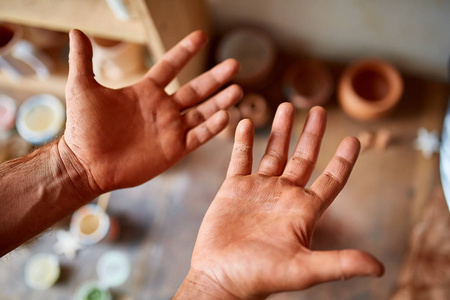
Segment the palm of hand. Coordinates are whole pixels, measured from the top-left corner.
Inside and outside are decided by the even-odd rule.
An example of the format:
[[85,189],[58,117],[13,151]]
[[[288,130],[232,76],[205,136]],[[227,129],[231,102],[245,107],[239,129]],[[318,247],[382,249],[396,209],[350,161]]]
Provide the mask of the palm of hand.
[[314,167],[320,143],[325,127],[325,115],[323,109],[313,109],[310,115],[294,155],[286,165],[287,151],[292,123],[286,120],[292,119],[293,111],[291,105],[283,104],[277,113],[268,146],[257,173],[251,174],[251,155],[252,127],[247,123],[241,123],[237,131],[235,146],[227,177],[206,215],[200,229],[192,260],[192,269],[206,274],[211,278],[216,279],[221,288],[237,298],[265,297],[272,292],[304,289],[321,282],[371,274],[382,275],[382,265],[369,254],[356,250],[330,251],[323,252],[311,251],[309,247],[316,221],[343,187],[349,175],[356,158],[359,148],[357,141],[351,138],[344,140],[323,175],[319,177],[309,190],[305,188]]
[[227,125],[228,115],[223,110],[240,100],[241,92],[237,86],[232,86],[219,93],[200,105],[194,106],[213,93],[236,74],[238,66],[234,60],[226,61],[195,79],[170,96],[163,89],[173,79],[176,74],[202,47],[206,38],[202,33],[196,32],[187,37],[165,55],[163,59],[153,67],[139,83],[117,90],[109,89],[98,84],[93,78],[91,61],[92,51],[88,39],[78,31],[72,31],[71,36],[71,67],[68,84],[66,90],[68,118],[64,139],[77,158],[86,166],[102,191],[137,185],[154,177],[172,166],[182,158],[222,130]]

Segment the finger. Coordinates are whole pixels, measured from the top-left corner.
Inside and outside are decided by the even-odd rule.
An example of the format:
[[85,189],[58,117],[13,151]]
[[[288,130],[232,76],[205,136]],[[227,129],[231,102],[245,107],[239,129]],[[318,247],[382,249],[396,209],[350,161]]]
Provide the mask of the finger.
[[286,164],[289,146],[290,137],[293,125],[294,111],[293,105],[289,103],[282,103],[278,108],[275,115],[267,147],[258,169],[259,173],[270,176],[277,176],[281,175]]
[[337,280],[345,280],[359,276],[382,276],[384,272],[384,268],[383,264],[370,254],[359,250],[347,249],[348,250],[332,251],[312,251],[308,260],[302,260],[303,273],[306,268],[310,274],[310,281],[309,286],[315,285],[320,283]]
[[192,128],[198,125],[203,122],[215,113],[220,110],[225,110],[230,107],[237,103],[242,97],[242,89],[237,85],[232,85],[200,105],[189,110],[182,116],[183,120],[188,128]]
[[235,136],[235,140],[234,144],[231,158],[227,173],[227,178],[240,175],[247,175],[251,174],[252,168],[252,152],[253,148],[254,132],[253,123],[249,119],[245,119],[240,121],[237,127]]
[[206,72],[191,81],[182,87],[173,95],[173,99],[180,105],[181,111],[196,104],[212,94],[236,75],[239,70],[239,63],[233,59],[228,59]]
[[340,144],[334,156],[322,174],[312,185],[310,189],[320,199],[321,211],[327,208],[339,193],[345,185],[347,181],[358,156],[360,148],[360,143],[355,137],[347,137]]
[[204,122],[196,127],[188,131],[186,137],[186,148],[187,152],[191,152],[209,140],[225,128],[228,124],[229,116],[226,111],[221,110],[217,112],[209,118]]
[[76,87],[81,87],[95,83],[92,63],[92,59],[93,53],[92,46],[88,37],[84,33],[79,30],[74,29],[70,31],[70,41],[69,64],[68,85],[69,93],[77,93],[72,89]]
[[293,155],[289,160],[283,173],[282,177],[300,186],[304,187],[307,183],[314,169],[320,148],[321,142],[325,131],[327,115],[326,114],[326,110],[318,106],[312,108],[309,113],[299,140]]
[[172,48],[148,71],[143,80],[150,79],[159,87],[163,88],[173,80],[178,73],[201,49],[207,43],[207,35],[203,32],[198,30],[191,33]]

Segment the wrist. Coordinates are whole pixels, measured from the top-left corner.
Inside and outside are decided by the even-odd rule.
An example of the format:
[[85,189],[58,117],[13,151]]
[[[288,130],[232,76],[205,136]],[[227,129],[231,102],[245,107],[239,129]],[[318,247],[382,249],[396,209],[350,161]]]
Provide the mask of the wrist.
[[58,167],[68,178],[66,187],[79,197],[81,201],[89,202],[103,193],[103,192],[96,182],[89,169],[85,167],[69,147],[65,141],[64,136],[55,144],[55,149],[53,149],[54,157],[56,158]]
[[188,299],[231,299],[229,300],[241,299],[228,291],[219,284],[209,275],[204,272],[199,271],[195,271],[191,269],[183,282],[177,292],[173,299],[179,300]]

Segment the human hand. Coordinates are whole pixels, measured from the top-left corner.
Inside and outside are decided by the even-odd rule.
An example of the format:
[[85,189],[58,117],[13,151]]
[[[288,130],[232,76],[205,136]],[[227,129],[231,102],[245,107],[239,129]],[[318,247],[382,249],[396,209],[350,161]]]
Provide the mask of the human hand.
[[[70,149],[76,162],[65,163],[80,166],[87,173],[91,187],[97,194],[114,189],[138,185],[154,177],[172,166],[182,158],[221,131],[228,124],[228,115],[225,110],[240,100],[243,91],[234,84],[202,103],[204,99],[210,96],[226,83],[238,72],[239,66],[236,60],[227,60],[189,82],[172,95],[167,95],[164,89],[191,58],[196,55],[207,41],[206,35],[200,31],[193,32],[165,54],[163,58],[150,69],[141,81],[131,86],[115,90],[104,87],[95,81],[92,66],[92,48],[89,40],[81,31],[72,30],[70,34],[69,76],[66,88],[67,118],[66,129],[60,143],[60,149]],[[68,157],[66,153],[60,156]]]
[[382,276],[383,265],[369,254],[358,250],[324,251],[310,251],[311,240],[316,222],[345,185],[359,152],[360,146],[357,139],[350,137],[343,140],[324,172],[309,188],[305,187],[314,169],[326,124],[326,111],[318,106],[311,110],[293,156],[287,161],[290,136],[293,123],[294,110],[291,104],[285,103],[280,105],[275,117],[267,148],[256,173],[252,174],[253,125],[249,120],[241,121],[236,131],[235,143],[226,179],[206,214],[200,228],[191,263],[191,269],[177,295],[178,299],[187,298],[183,296],[196,294],[200,298],[241,299],[263,298],[275,292],[304,289],[323,282],[361,276]]

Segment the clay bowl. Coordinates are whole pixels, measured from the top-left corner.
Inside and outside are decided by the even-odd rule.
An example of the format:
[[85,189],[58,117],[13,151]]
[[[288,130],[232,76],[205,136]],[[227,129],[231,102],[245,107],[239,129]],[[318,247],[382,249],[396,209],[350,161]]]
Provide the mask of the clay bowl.
[[323,105],[329,100],[333,90],[333,81],[331,73],[325,65],[319,61],[313,60],[303,60],[295,62],[286,72],[283,81],[283,90],[285,95],[288,99],[298,109],[308,109],[317,105]]
[[338,90],[338,100],[343,110],[350,116],[358,120],[367,121],[378,119],[387,116],[397,104],[401,98],[403,91],[403,81],[401,76],[397,69],[390,64],[380,59],[367,59],[353,63],[345,70],[340,79]]
[[229,58],[235,58],[240,64],[241,69],[234,79],[235,82],[243,86],[250,87],[260,84],[269,76],[275,65],[276,59],[276,47],[274,42],[269,35],[260,29],[249,27],[239,27],[229,32],[220,40],[216,54],[216,61],[219,63]]

